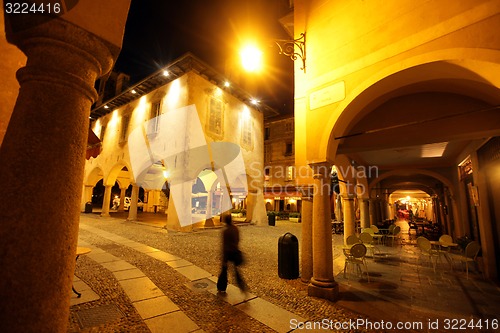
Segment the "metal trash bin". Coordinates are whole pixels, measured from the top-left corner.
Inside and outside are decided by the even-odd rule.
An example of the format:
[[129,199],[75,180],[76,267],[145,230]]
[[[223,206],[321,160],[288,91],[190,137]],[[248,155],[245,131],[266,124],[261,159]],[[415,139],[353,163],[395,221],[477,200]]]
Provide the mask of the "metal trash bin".
[[275,226],[276,216],[271,214],[272,215],[268,215],[268,225],[271,226]]
[[85,211],[83,212],[88,213],[92,213],[93,207],[91,202],[87,202],[85,205]]
[[279,238],[278,245],[278,274],[280,278],[289,279],[295,279],[299,277],[299,260],[298,241],[297,237],[292,234],[288,232]]

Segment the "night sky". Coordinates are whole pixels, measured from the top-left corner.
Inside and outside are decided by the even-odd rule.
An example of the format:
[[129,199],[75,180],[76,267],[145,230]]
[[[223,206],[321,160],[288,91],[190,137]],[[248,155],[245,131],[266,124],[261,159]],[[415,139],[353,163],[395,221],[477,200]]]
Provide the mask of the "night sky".
[[[155,72],[172,61],[189,51],[222,73],[227,73],[225,69],[233,67],[233,71],[239,71],[240,80],[251,81],[258,89],[259,98],[265,103],[275,108],[281,113],[291,113],[293,108],[293,63],[289,58],[278,54],[276,45],[273,47],[272,38],[286,39],[290,38],[277,20],[288,13],[288,0],[187,0],[183,1],[163,0],[132,0],[126,27],[122,50],[114,69],[130,74],[132,83],[138,81]],[[266,69],[260,74],[256,75],[242,72],[237,62],[238,50],[243,41],[253,39],[262,45],[266,62]]]

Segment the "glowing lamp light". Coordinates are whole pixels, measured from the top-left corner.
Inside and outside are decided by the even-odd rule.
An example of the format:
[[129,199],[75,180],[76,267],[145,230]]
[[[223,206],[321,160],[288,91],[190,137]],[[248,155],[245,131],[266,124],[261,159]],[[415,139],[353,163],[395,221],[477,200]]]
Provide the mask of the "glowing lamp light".
[[131,90],[131,92],[132,94],[136,94],[137,93],[136,90],[132,89],[134,90]]
[[224,83],[224,87],[230,87],[230,82],[229,81],[225,81]]
[[253,97],[250,101],[251,104],[256,105],[259,103],[259,100],[258,100],[254,98]]
[[171,74],[166,70],[163,71],[163,76],[168,76]]
[[164,170],[163,172],[163,176],[166,180],[168,178],[170,174],[169,173],[167,170]]
[[260,50],[254,45],[247,45],[241,49],[240,55],[242,63],[243,68],[247,71],[251,72],[255,72],[259,71],[262,67],[262,58],[263,54],[261,50]]

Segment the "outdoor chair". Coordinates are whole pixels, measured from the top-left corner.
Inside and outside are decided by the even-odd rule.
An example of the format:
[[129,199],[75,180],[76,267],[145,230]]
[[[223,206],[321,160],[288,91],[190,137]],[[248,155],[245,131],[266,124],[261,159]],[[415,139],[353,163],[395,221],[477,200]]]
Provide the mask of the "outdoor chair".
[[389,234],[387,235],[386,236],[386,243],[387,245],[387,240],[391,239],[391,246],[394,246],[394,240],[400,237],[400,233],[401,229],[400,226],[396,226],[390,230]]
[[346,245],[348,246],[353,245],[357,243],[359,243],[361,242],[359,238],[355,235],[351,235],[347,237],[346,241]]
[[[420,235],[417,239],[417,246],[419,249],[422,257],[423,256],[428,257],[431,264],[433,268],[433,271],[436,272],[436,268],[437,260],[438,259],[440,255],[438,250],[432,248],[432,245],[430,241],[426,238]],[[420,262],[420,258],[419,256],[419,260]]]
[[349,249],[344,249],[345,260],[344,271],[344,278],[346,278],[346,273],[348,266],[352,266],[352,269],[356,269],[356,272],[362,277],[362,267],[365,270],[367,277],[368,282],[370,282],[369,276],[368,269],[365,257],[367,250],[366,246],[362,243],[356,243]]
[[359,237],[359,238],[364,245],[366,246],[367,250],[371,252],[371,256],[374,257],[374,253],[376,248],[374,243],[374,239],[371,234],[366,232],[362,232]]
[[440,236],[439,241],[439,242],[444,243],[453,243],[453,239],[450,235],[444,234]]
[[382,242],[382,241],[385,235],[380,232],[379,228],[375,225],[371,225],[370,227],[373,231],[372,237],[376,240],[377,244],[383,243]]
[[469,263],[473,263],[475,266],[477,271],[479,271],[479,269],[477,261],[477,257],[479,252],[481,248],[478,242],[477,241],[473,241],[469,243],[468,243],[463,254],[454,254],[451,259],[458,261],[462,263],[465,263],[466,269],[466,276],[468,280]]

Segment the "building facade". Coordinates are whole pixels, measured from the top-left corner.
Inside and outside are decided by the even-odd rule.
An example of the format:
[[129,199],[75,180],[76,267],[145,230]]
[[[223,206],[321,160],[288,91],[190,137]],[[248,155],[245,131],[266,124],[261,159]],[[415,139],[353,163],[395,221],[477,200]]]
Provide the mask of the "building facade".
[[[263,113],[248,103],[250,97],[236,87],[226,84],[223,77],[193,55],[187,54],[168,66],[137,84],[130,87],[119,95],[95,107],[90,115],[94,118],[91,128],[101,140],[102,148],[99,155],[86,161],[82,204],[82,212],[92,199],[95,185],[101,181],[105,189],[102,204],[102,215],[108,215],[114,198],[119,198],[118,210],[124,207],[124,197],[131,195],[129,219],[136,219],[139,193],[143,203],[143,210],[150,212],[164,212],[168,215],[167,224],[169,228],[188,230],[194,225],[212,226],[223,212],[236,208],[245,209],[246,221],[258,224],[266,222],[263,194]],[[112,186],[119,187],[121,193],[112,193]]]
[[[432,220],[455,239],[466,236],[481,242],[481,260],[485,274],[490,277],[498,277],[499,260],[496,254],[500,252],[497,200],[498,192],[498,139],[500,132],[499,92],[500,52],[500,37],[495,33],[500,27],[500,1],[388,1],[384,2],[352,0],[339,1],[315,0],[296,0],[294,11],[294,34],[297,39],[303,32],[307,36],[305,70],[302,61],[295,61],[295,149],[296,167],[310,171],[309,178],[300,178],[303,186],[312,191],[312,248],[323,249],[331,245],[329,204],[326,191],[321,190],[329,182],[332,165],[338,170],[342,200],[345,237],[355,232],[355,199],[359,204],[361,227],[395,216],[389,198],[396,190],[421,190],[432,198],[434,210]],[[332,275],[330,251],[314,250],[313,271],[310,287],[311,294],[335,299],[337,287]]]
[[293,116],[281,116],[279,117],[273,117],[265,120],[264,135],[264,161],[265,165],[264,174],[264,194],[267,211],[283,212],[287,214],[293,212],[300,212],[301,206],[301,194],[296,187],[297,176],[295,170],[294,139],[294,121]]

